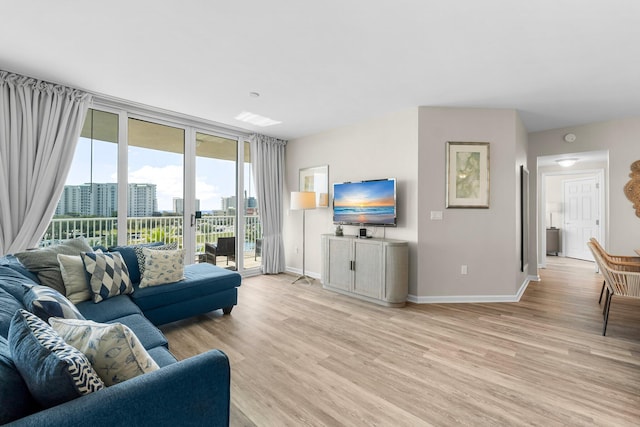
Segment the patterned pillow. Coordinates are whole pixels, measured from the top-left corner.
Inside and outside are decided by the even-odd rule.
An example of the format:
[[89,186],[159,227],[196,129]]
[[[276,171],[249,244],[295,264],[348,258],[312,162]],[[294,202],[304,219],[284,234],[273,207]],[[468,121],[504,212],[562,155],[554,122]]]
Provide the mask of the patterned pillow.
[[27,309],[39,317],[46,322],[51,317],[57,317],[79,319],[85,319],[77,309],[74,304],[54,289],[40,285],[35,285],[30,287],[29,291],[24,295],[23,302]]
[[85,354],[92,365],[107,386],[119,383],[142,374],[159,369],[159,367],[146,351],[134,333],[126,326],[119,323],[109,324],[102,324],[87,320],[61,319],[51,318],[50,323],[52,327],[66,342]]
[[[143,277],[145,269],[145,257],[143,249],[146,247],[144,246],[133,246],[137,259],[141,278]],[[153,250],[177,250],[178,246],[177,242],[173,242],[165,245],[155,246],[152,247]]]
[[157,250],[144,247],[143,251],[145,255],[145,271],[140,283],[140,288],[176,282],[185,279],[184,274],[184,249],[176,250]]
[[13,361],[36,401],[45,408],[51,407],[59,404],[104,388],[104,384],[87,359],[81,352],[66,343],[49,325],[33,314],[21,309],[14,314],[9,333],[9,343]]
[[114,296],[122,294],[129,294],[133,292],[133,286],[128,273],[127,267],[121,255],[117,252],[109,253],[96,253],[84,252],[81,254],[89,279],[89,283],[93,296],[93,301],[97,303]]
[[90,300],[92,296],[87,280],[87,276],[82,259],[80,255],[75,256],[59,254],[57,256],[65,289],[65,295],[69,300],[75,304],[85,301]]

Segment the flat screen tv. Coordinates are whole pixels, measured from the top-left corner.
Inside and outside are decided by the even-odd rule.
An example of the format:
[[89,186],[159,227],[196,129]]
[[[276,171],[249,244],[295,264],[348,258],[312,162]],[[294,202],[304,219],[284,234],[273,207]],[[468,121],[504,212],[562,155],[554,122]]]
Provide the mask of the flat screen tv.
[[396,205],[396,179],[381,179],[356,182],[333,183],[333,222],[337,224],[381,226],[389,226],[393,227],[397,226]]

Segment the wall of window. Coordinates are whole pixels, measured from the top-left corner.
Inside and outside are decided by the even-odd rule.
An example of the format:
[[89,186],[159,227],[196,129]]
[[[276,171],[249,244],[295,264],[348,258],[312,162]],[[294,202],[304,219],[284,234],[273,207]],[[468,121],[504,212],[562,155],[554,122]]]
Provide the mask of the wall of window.
[[189,117],[109,100],[98,100],[88,113],[64,190],[54,217],[41,243],[45,246],[67,238],[83,236],[94,246],[101,245],[132,244],[153,241],[175,242],[187,252],[185,262],[223,262],[223,267],[227,267],[225,259],[205,260],[205,243],[216,245],[219,237],[235,237],[235,252],[229,267],[244,271],[259,267],[261,230],[250,165],[250,151],[245,132]]

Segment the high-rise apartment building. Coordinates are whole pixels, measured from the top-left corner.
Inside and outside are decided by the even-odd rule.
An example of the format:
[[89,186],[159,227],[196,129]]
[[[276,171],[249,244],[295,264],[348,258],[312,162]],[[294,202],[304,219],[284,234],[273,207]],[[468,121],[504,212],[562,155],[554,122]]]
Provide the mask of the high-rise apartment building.
[[[82,216],[114,217],[117,212],[117,183],[93,183],[89,184],[65,186],[57,207],[55,215],[63,215],[74,214]],[[128,184],[128,216],[133,217],[152,216],[157,210],[156,184],[137,184]]]
[[[173,212],[180,215],[184,213],[184,199],[182,198],[173,198]],[[195,209],[196,211],[200,211],[200,200],[196,198],[195,203]]]

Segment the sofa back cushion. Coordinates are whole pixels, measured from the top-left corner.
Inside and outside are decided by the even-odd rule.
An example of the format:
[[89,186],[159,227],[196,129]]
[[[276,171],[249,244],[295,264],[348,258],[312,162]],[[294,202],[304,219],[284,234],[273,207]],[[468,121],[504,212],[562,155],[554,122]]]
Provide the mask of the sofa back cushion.
[[25,383],[11,358],[8,342],[4,337],[0,337],[0,426],[7,423],[30,414],[38,410],[38,406],[32,397]]
[[[23,304],[6,291],[0,287],[0,336],[5,338],[8,336],[9,328],[12,319],[16,311],[22,308],[24,308]],[[2,404],[1,400],[0,404]]]
[[141,275],[138,258],[136,254],[136,248],[149,247],[162,246],[163,242],[154,242],[152,243],[133,245],[128,245],[109,247],[109,252],[119,252],[126,263],[130,278],[133,284],[138,284],[141,279]]
[[84,354],[68,344],[46,323],[38,317],[24,310],[19,310],[14,316],[10,328],[8,341],[12,359],[35,400],[43,407],[48,408],[104,388],[104,384],[89,362]]
[[15,255],[26,268],[31,272],[36,273],[41,284],[52,288],[64,295],[65,291],[64,283],[62,278],[58,261],[57,254],[61,253],[67,255],[80,255],[81,252],[89,252],[93,251],[83,238],[79,238],[66,241],[58,245],[17,253]]

